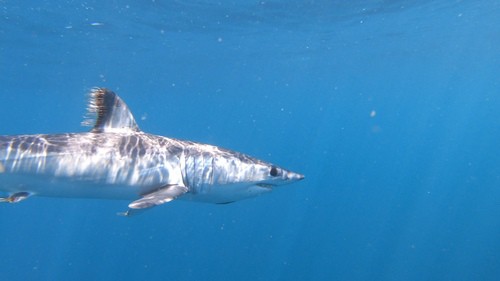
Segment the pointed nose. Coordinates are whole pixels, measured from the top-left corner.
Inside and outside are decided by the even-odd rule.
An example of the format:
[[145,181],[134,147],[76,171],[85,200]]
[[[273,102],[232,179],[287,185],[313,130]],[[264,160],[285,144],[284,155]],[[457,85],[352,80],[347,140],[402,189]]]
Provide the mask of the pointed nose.
[[290,181],[298,181],[303,179],[306,177],[302,174],[297,173],[289,171],[286,174],[286,179]]

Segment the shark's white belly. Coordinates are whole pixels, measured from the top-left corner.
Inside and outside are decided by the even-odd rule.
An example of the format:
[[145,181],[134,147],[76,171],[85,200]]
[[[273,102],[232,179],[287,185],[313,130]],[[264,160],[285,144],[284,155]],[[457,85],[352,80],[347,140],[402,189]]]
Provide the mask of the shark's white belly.
[[236,184],[213,185],[207,185],[205,186],[195,193],[196,192],[189,192],[178,198],[180,199],[201,202],[224,204],[248,198],[253,197],[266,193],[270,192],[272,189],[246,183],[234,183]]
[[[63,178],[51,177],[40,175],[33,175],[2,173],[0,175],[0,191],[10,195],[19,192],[27,192],[33,195],[48,197],[83,198],[93,198],[123,200],[134,200],[144,195],[154,191],[158,188],[151,186],[140,186],[117,184],[110,184],[103,181],[89,181],[75,180],[71,178]],[[270,192],[272,189],[253,185],[239,183],[241,184],[210,185],[206,185],[194,192],[191,190],[177,199],[191,201],[213,203],[228,203]]]
[[153,188],[126,185],[108,184],[104,182],[80,181],[76,181],[69,178],[58,178],[48,177],[41,175],[35,175],[13,174],[4,173],[0,175],[0,191],[4,192],[8,194],[13,194],[19,192],[27,192],[34,195],[47,197],[88,198],[116,199],[131,200],[138,198],[142,194],[153,191]]

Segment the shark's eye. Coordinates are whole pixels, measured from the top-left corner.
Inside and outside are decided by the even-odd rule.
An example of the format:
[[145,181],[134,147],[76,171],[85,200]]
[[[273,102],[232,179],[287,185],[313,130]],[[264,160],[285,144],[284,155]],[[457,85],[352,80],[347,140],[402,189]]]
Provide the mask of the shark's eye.
[[278,170],[277,168],[273,166],[270,170],[270,175],[274,177],[278,175]]

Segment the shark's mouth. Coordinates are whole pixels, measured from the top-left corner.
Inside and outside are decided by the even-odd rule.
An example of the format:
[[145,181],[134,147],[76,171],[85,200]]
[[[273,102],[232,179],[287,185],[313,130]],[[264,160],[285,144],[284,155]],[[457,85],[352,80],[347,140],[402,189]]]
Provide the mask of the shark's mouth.
[[276,185],[268,183],[257,183],[256,185],[260,187],[266,188],[270,189],[276,186]]

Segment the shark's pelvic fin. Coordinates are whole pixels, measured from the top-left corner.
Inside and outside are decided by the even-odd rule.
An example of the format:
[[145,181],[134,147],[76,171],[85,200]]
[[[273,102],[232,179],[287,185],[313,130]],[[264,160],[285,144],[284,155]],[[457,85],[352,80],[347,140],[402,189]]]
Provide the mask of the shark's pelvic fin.
[[118,213],[118,215],[129,216],[136,214],[140,212],[145,209],[149,208],[169,202],[184,194],[188,191],[187,187],[180,185],[168,185],[153,192],[146,194],[140,199],[134,201],[128,205],[129,209],[128,211],[122,213]]
[[7,197],[0,197],[0,202],[15,203],[17,203],[26,199],[32,195],[30,192],[17,192]]
[[90,97],[86,119],[82,124],[89,126],[93,126],[92,132],[98,133],[103,132],[132,131],[140,131],[139,127],[138,127],[132,114],[125,103],[113,92],[104,88],[94,88],[90,93]]

